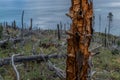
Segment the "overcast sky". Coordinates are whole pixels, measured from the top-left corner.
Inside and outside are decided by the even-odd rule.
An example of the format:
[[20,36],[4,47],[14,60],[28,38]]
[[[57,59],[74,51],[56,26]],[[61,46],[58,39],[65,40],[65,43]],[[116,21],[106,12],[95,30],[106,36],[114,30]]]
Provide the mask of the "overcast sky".
[[120,0],[94,0],[94,9],[96,18],[95,22],[96,20],[95,28],[96,26],[96,31],[98,31],[99,27],[98,29],[99,25],[98,27],[99,21],[99,15],[103,16],[102,17],[102,25],[101,32],[104,32],[104,28],[108,26],[107,17],[108,13],[111,12],[112,12],[114,16],[113,17],[113,27],[111,32],[118,35],[119,33],[120,35]]
[[[25,16],[26,22],[27,22],[32,15],[34,21],[34,25],[35,24],[39,23],[40,25],[41,26],[46,27],[44,26],[49,26],[50,23],[55,24],[55,28],[56,27],[56,23],[60,22],[58,21],[64,21],[62,22],[69,21],[68,19],[69,18],[65,16],[65,12],[66,13],[69,11],[71,0],[0,0],[0,22],[5,21],[11,20],[11,21],[15,19],[19,23],[21,24],[21,19],[20,21],[21,15],[22,10],[25,10],[25,14],[28,14]],[[109,26],[108,25],[108,21],[107,16],[109,12],[112,12],[114,16],[113,17],[113,24],[112,33],[117,34],[117,35],[120,34],[120,0],[92,0],[94,1],[94,5],[95,21],[95,30],[98,31],[99,27],[99,16],[101,15],[102,22],[101,29],[100,31],[103,32],[105,31],[105,27]]]

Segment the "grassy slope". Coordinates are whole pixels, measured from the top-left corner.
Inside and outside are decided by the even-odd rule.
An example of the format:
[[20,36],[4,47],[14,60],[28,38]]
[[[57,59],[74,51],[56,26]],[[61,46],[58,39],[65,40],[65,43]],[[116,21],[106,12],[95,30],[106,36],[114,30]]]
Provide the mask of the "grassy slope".
[[[0,49],[0,56],[1,58],[10,56],[14,53],[23,53],[25,55],[32,55],[32,52],[33,44],[36,50],[36,53],[39,54],[41,53],[41,49],[40,51],[41,48],[45,54],[60,53],[66,53],[66,48],[67,44],[66,44],[62,46],[54,47],[56,46],[51,46],[47,48],[40,47],[40,42],[43,43],[52,44],[50,43],[57,44],[63,44],[61,43],[66,42],[65,39],[65,38],[60,41],[59,42],[53,33],[55,33],[52,31],[47,34],[43,35],[34,35],[29,38],[25,43],[24,47],[21,48],[21,43],[19,43],[15,46],[17,47],[13,47],[9,48],[14,44],[10,44],[8,47],[8,49]],[[103,47],[99,49],[100,52],[102,52],[93,58],[93,63],[94,65],[93,70],[96,71],[96,72],[93,77],[94,80],[120,80],[120,54],[113,55],[110,50],[107,49]],[[21,79],[22,80],[61,80],[55,75],[54,71],[50,71],[46,65],[46,63],[40,62],[42,63],[37,63],[35,60],[34,62],[22,63],[21,64],[18,68],[20,73]],[[16,80],[14,72],[11,66],[11,65],[7,66],[4,66],[0,68],[0,74],[4,79],[5,80]],[[61,69],[65,70],[65,60],[64,58],[62,59],[51,59],[51,62]],[[13,32],[15,31],[10,31]],[[94,44],[93,42],[92,44]]]

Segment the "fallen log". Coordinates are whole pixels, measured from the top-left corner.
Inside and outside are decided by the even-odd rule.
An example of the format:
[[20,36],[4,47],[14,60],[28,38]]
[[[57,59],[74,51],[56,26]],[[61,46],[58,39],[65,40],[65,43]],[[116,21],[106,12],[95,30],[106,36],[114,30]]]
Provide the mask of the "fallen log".
[[4,41],[0,41],[0,46],[6,43],[8,40],[2,40]]
[[[61,58],[66,56],[66,54],[53,54],[49,55],[39,54],[41,55],[37,55],[23,56],[18,56],[14,58],[14,62],[16,63],[21,62],[36,61],[44,61],[45,58],[46,62],[48,60],[51,58]],[[0,59],[0,68],[2,66],[11,64],[11,57],[7,57],[9,58]]]
[[20,38],[11,38],[9,39],[8,39],[0,41],[0,47],[3,48],[7,46],[8,44],[8,42],[14,43],[15,44],[20,42],[24,40]]

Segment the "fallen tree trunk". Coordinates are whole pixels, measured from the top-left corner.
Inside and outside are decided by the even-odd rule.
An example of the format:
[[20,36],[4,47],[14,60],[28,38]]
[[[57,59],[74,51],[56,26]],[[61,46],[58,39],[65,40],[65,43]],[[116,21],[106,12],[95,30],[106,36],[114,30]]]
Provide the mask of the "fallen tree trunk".
[[[66,56],[66,54],[53,54],[49,55],[39,54],[41,55],[37,55],[25,56],[18,56],[14,58],[14,62],[22,62],[35,61],[42,61],[46,60],[46,61],[50,59],[51,58],[61,58]],[[11,57],[7,57],[9,58],[0,59],[0,66],[7,65],[9,65],[11,62]]]
[[1,41],[0,42],[0,46],[4,45],[8,40],[3,40]]
[[[45,61],[43,59],[44,56],[45,60],[49,60],[51,58],[62,58],[62,57],[66,58],[67,54],[54,54],[46,55],[40,54],[42,55],[38,55],[26,56],[19,56],[15,58],[15,62],[24,62],[37,60],[41,61]],[[7,65],[11,63],[11,57],[7,57],[9,58],[0,59],[0,66]],[[98,49],[103,46],[101,45],[99,46],[89,50],[89,51],[93,52],[91,54],[91,56],[97,55],[96,54],[100,52],[96,51]]]
[[15,44],[20,42],[24,40],[20,38],[10,38],[12,39],[8,39],[0,41],[0,46],[1,48],[9,44],[7,43],[9,42],[14,43]]

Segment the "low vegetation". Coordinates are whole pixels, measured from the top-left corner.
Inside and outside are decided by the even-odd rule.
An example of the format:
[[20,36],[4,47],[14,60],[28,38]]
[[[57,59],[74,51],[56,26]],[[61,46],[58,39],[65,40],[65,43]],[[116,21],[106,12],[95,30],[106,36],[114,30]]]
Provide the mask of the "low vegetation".
[[[58,39],[57,34],[57,33],[55,34],[56,31],[52,30],[48,31],[50,30],[42,31],[44,30],[34,30],[30,31],[26,30],[25,32],[24,30],[24,34],[28,34],[27,36],[24,36],[24,40],[15,44],[10,42],[8,42],[8,44],[6,48],[0,48],[0,58],[2,59],[7,57],[11,57],[14,54],[21,54],[25,56],[32,55],[47,54],[51,54],[55,53],[60,54],[65,54],[67,53],[66,48],[67,48],[66,35],[64,31],[62,31],[61,40]],[[103,45],[98,51],[101,53],[96,55],[93,58],[93,72],[95,72],[93,76],[93,80],[119,80],[120,78],[120,57],[119,42],[115,42],[117,43],[114,45],[110,44],[110,47],[105,47],[104,48],[104,43],[100,42],[99,44],[99,40],[101,40],[104,36],[104,34],[100,35],[97,33],[94,34],[98,36],[93,36],[94,41],[92,41],[90,49],[91,48],[95,47],[101,44]],[[60,80],[60,79],[54,70],[50,69],[50,68],[47,61],[42,62],[40,61],[29,61],[31,62],[16,63],[18,71],[19,71],[21,80]],[[16,76],[14,71],[11,65],[5,65],[0,67],[0,80],[16,80]],[[1,40],[1,41],[4,39],[20,37],[20,36],[21,30],[17,29],[15,30],[12,28],[6,28],[4,29],[0,28],[0,36],[2,33],[5,34],[7,30],[8,31],[7,36],[4,35]],[[55,66],[58,68],[59,68],[64,71],[66,70],[66,57],[62,57],[64,58],[52,59],[48,60]],[[114,49],[112,51],[111,47],[113,47],[117,44],[119,45]],[[1,33],[1,29],[6,31],[3,31]],[[115,38],[119,40],[119,37],[117,37]],[[30,33],[30,36],[29,34],[27,33]],[[115,37],[114,35],[113,37]]]

